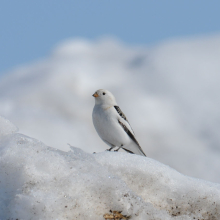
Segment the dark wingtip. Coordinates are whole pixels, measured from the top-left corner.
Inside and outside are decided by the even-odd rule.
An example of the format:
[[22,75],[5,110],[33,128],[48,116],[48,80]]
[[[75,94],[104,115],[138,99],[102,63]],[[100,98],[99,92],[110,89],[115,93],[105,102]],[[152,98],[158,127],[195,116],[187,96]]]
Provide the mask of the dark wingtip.
[[121,148],[124,150],[129,153],[134,154],[132,151],[125,149],[127,148]]

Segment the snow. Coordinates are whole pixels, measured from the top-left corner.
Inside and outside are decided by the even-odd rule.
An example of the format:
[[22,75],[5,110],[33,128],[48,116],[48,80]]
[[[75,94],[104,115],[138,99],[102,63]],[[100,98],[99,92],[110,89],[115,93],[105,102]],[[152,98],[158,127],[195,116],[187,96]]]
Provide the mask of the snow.
[[0,117],[0,137],[2,137],[8,135],[12,133],[14,133],[18,131],[18,128],[12,123],[8,120],[1,116]]
[[2,136],[0,142],[0,219],[20,219],[24,220],[55,219],[78,219],[82,220],[87,219],[91,219],[104,220],[103,215],[111,211],[121,211],[123,215],[130,216],[130,219],[141,220],[162,220],[175,219],[179,220],[202,219],[220,219],[220,185],[213,183],[185,176],[171,168],[150,158],[119,152],[107,152],[92,154],[87,153],[78,148],[72,147],[70,151],[66,152],[47,146],[38,140],[32,138],[15,132],[15,126],[10,125],[8,120],[1,118],[0,128]]
[[39,61],[13,70],[0,80],[0,114],[17,125],[22,133],[43,141],[46,145],[55,147],[64,151],[69,151],[68,143],[88,153],[104,151],[107,147],[99,138],[93,126],[91,116],[94,103],[92,95],[96,90],[102,88],[110,90],[115,96],[120,107],[127,117],[134,131],[141,146],[148,156],[174,168],[183,174],[215,182],[220,182],[220,146],[220,111],[219,80],[220,64],[219,60],[220,54],[220,35],[189,39],[183,39],[167,41],[150,48],[142,46],[132,46],[126,45],[114,39],[100,39],[92,42],[81,39],[67,40],[56,47],[49,56]]

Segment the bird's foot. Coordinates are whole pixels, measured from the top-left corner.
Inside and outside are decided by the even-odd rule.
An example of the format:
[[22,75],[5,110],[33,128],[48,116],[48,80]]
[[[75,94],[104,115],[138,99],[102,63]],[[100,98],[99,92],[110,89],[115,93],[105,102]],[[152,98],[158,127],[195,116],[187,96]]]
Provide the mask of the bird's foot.
[[112,146],[110,149],[106,149],[106,151],[110,151],[114,148]]
[[118,152],[120,148],[121,149],[123,147],[123,143],[120,147],[117,147],[119,148],[113,151]]

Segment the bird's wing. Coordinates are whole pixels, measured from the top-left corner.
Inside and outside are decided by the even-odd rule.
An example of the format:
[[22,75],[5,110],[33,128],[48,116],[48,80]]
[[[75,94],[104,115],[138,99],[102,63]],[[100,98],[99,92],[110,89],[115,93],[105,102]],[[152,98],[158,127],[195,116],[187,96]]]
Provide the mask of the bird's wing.
[[127,124],[127,126],[134,135],[135,135],[133,130],[130,124],[125,115],[122,111],[119,106],[114,106],[114,107],[119,115],[120,117],[121,118],[125,120],[124,124]]
[[141,152],[142,153],[146,156],[139,144],[135,137],[134,133],[126,117],[119,107],[120,106],[114,106],[114,107],[120,116],[118,119],[118,122],[124,130],[128,135],[135,143]]
[[134,141],[138,148],[141,152],[142,154],[146,156],[138,142],[135,137],[134,134],[132,134],[130,130],[119,120],[121,119],[118,119],[119,124],[121,125],[124,130],[133,141]]

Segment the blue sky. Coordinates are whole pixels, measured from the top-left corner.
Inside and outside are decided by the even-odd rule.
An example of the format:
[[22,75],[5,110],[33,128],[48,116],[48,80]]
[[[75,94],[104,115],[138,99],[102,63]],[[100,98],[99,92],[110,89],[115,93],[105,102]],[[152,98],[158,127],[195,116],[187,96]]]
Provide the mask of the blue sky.
[[0,5],[0,73],[7,72],[15,67],[38,59],[48,55],[53,47],[62,41],[68,38],[81,37],[89,39],[96,39],[102,36],[110,35],[118,38],[128,44],[140,44],[151,45],[164,40],[172,38],[199,35],[220,33],[220,0],[184,0],[180,1],[176,0],[74,0],[70,1],[64,0],[39,0],[35,1],[25,0],[14,1],[5,0],[1,0]]

